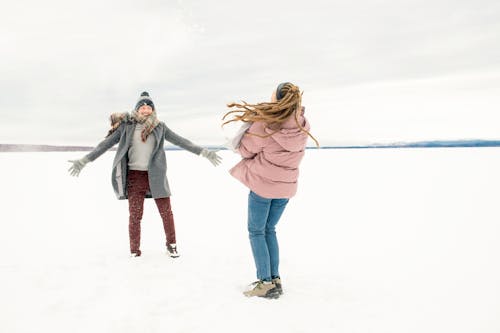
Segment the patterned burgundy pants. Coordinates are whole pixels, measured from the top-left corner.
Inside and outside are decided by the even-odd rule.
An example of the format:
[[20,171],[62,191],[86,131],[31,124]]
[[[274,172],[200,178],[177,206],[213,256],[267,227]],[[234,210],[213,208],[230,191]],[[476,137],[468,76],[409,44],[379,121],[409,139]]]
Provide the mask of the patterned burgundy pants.
[[[129,170],[127,180],[128,197],[129,207],[129,226],[130,248],[131,253],[141,254],[140,247],[141,225],[141,221],[143,214],[143,210],[145,195],[149,190],[148,172],[146,171]],[[174,221],[169,197],[164,198],[159,198],[155,199],[156,204],[163,222],[166,239],[167,244],[171,244],[176,243]]]

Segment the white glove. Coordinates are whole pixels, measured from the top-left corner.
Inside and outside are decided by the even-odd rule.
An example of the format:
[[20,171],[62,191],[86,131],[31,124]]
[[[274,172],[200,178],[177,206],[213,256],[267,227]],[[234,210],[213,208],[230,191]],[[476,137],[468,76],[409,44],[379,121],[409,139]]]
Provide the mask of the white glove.
[[71,160],[67,161],[74,164],[68,170],[72,176],[78,176],[81,171],[89,161],[86,157],[84,157],[78,160]]
[[219,165],[223,159],[218,155],[215,153],[218,151],[220,150],[213,150],[211,151],[205,148],[204,147],[200,154],[202,156],[206,158],[215,166]]

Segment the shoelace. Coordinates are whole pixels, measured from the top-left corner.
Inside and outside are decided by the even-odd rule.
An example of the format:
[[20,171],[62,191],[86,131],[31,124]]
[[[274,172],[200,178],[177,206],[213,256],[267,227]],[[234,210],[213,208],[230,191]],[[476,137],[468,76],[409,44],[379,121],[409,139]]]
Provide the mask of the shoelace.
[[256,281],[250,284],[250,286],[254,288],[261,289],[263,284],[264,284],[264,281],[260,280]]

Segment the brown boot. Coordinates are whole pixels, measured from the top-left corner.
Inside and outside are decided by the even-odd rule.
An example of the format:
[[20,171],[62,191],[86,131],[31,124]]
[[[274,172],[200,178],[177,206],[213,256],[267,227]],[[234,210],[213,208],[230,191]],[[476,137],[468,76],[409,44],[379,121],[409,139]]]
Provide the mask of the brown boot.
[[259,280],[251,284],[251,289],[247,291],[244,292],[244,295],[248,297],[256,296],[260,297],[271,298],[277,298],[279,297],[279,293],[277,289],[275,284],[271,281],[272,282],[267,282]]

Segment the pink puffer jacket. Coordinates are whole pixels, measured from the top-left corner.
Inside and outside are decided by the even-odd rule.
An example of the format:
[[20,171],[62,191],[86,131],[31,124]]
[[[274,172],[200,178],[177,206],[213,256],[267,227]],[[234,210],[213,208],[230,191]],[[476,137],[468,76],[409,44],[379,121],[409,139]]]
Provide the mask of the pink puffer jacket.
[[[239,152],[243,158],[239,163],[230,170],[231,174],[258,195],[267,198],[291,198],[296,194],[299,171],[298,167],[304,155],[308,135],[297,126],[293,115],[283,123],[280,130],[269,137],[263,138],[246,133],[243,137],[239,148]],[[262,135],[266,135],[274,131],[265,128],[264,122],[254,122],[247,132]],[[303,114],[305,109],[302,107],[302,114],[298,119],[305,130],[309,131],[310,126]]]

